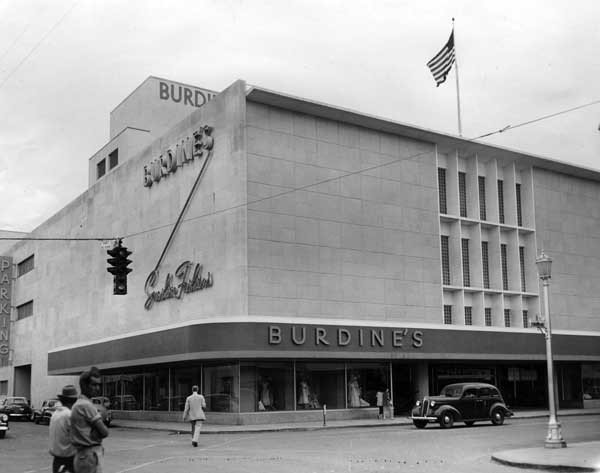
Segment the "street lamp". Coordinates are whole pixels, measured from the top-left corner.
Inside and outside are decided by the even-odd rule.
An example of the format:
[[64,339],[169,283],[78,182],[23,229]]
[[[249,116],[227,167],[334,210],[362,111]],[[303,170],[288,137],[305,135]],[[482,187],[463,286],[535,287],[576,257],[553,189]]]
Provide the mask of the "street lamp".
[[552,259],[545,254],[543,250],[540,255],[536,260],[536,263],[539,276],[543,284],[543,297],[545,321],[545,330],[543,329],[544,325],[544,321],[537,321],[535,326],[539,328],[545,336],[546,346],[549,409],[550,415],[548,425],[548,431],[545,443],[545,448],[563,448],[568,446],[562,437],[561,426],[557,417],[554,384],[553,359],[551,341],[551,324],[549,306],[549,281],[551,277],[551,273]]

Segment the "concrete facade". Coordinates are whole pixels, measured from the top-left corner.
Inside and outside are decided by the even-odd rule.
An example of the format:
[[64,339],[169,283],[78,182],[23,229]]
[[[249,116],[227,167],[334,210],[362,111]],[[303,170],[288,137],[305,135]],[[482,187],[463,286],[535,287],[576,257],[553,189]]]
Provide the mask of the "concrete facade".
[[[254,390],[258,380],[241,382],[244,363],[289,363],[294,385],[286,395],[296,405],[297,364],[328,360],[341,369],[337,398],[343,401],[352,363],[380,362],[369,375],[384,369],[387,382],[410,373],[411,388],[394,382],[395,390],[429,391],[445,380],[487,370],[499,384],[517,382],[508,372],[516,367],[532,378],[532,371],[543,373],[545,355],[542,338],[529,323],[541,310],[535,259],[542,248],[555,260],[551,291],[552,324],[557,336],[556,359],[576,366],[580,374],[571,381],[574,391],[560,399],[581,404],[581,363],[591,363],[593,373],[600,356],[600,320],[598,316],[600,265],[600,173],[255,88],[238,81],[200,106],[160,98],[161,82],[199,91],[206,90],[151,77],[111,113],[110,142],[90,159],[89,189],[27,236],[34,237],[93,238],[98,240],[18,242],[4,251],[16,265],[35,254],[35,269],[15,278],[12,289],[11,355],[6,367],[0,367],[0,381],[8,381],[9,392],[30,397],[35,406],[54,394],[91,360],[112,376],[168,366],[178,367],[220,362],[238,366],[233,383]],[[99,241],[117,238],[132,251],[127,296],[113,296],[112,276],[106,272],[106,250]],[[165,293],[169,276],[178,283],[177,268],[186,261],[201,266],[201,276],[211,274],[213,285],[147,304],[151,293]],[[206,125],[215,144],[209,154],[171,166]],[[212,341],[198,345],[190,336],[210,324],[221,324],[222,350]],[[285,327],[283,346],[272,329],[284,323],[317,334],[299,344]],[[97,179],[96,164],[118,147],[119,164]],[[33,300],[33,315],[20,318],[18,308]],[[221,422],[245,422],[239,411]],[[448,239],[448,268],[444,262],[443,237]],[[170,411],[151,415],[166,419],[180,415]],[[349,411],[338,415],[358,418],[366,413]],[[247,412],[253,424],[261,413]],[[262,416],[272,422],[277,413],[269,412]],[[439,169],[445,172],[443,192]],[[168,386],[167,403],[174,397]],[[180,334],[175,342],[168,333]]]

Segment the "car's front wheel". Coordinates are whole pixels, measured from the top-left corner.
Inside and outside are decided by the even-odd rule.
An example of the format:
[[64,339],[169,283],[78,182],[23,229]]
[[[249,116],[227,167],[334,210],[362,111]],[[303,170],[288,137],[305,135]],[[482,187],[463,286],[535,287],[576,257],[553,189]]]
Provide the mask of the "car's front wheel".
[[40,424],[40,420],[39,416],[34,416],[34,423],[39,425]]
[[503,410],[499,408],[497,408],[493,410],[491,414],[491,418],[492,424],[498,426],[503,424],[505,416]]
[[428,421],[426,420],[413,420],[413,424],[418,428],[421,429],[425,428],[428,423]]
[[454,423],[454,414],[450,411],[447,411],[443,412],[440,419],[440,423],[441,427],[447,429],[452,427]]
[[0,431],[0,439],[5,437],[6,432],[7,431],[4,430]]

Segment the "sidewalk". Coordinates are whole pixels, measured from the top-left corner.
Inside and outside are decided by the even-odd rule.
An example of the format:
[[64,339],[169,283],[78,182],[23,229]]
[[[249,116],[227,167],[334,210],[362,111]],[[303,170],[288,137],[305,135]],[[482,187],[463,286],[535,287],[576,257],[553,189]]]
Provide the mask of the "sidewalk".
[[[507,465],[523,468],[531,468],[558,471],[600,471],[600,440],[594,442],[576,443],[568,443],[567,448],[559,449],[547,449],[542,446],[534,448],[511,450],[494,453],[491,458],[497,462]],[[411,425],[412,421],[407,416],[400,416],[393,419],[380,420],[376,419],[366,419],[337,421],[317,422],[304,422],[289,424],[229,425],[216,425],[206,422],[201,429],[203,434],[249,433],[264,432],[301,431],[366,427],[386,427],[400,425]],[[174,433],[189,433],[189,424],[182,422],[160,422],[137,420],[114,419],[112,426],[118,428],[159,430]],[[516,411],[513,419],[536,418],[548,418],[548,410],[528,410],[526,411]],[[600,415],[600,409],[566,409],[559,412],[559,416]]]

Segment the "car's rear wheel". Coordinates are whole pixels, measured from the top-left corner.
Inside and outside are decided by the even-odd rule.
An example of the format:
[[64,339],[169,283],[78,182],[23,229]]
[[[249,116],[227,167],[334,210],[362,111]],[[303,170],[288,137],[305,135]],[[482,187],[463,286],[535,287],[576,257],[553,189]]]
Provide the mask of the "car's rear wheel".
[[454,423],[454,414],[450,411],[447,411],[443,412],[440,419],[440,423],[441,427],[447,429],[452,427]]
[[474,425],[475,423],[475,421],[465,421],[465,424],[470,427]]
[[418,428],[421,429],[425,428],[428,423],[428,421],[426,420],[413,420],[413,424]]
[[38,426],[40,422],[40,418],[37,416],[35,416],[34,419],[35,424],[38,424]]
[[503,424],[505,416],[503,410],[499,408],[497,408],[493,410],[491,414],[491,418],[492,424],[498,426]]
[[7,431],[3,430],[1,431],[0,432],[0,438],[4,438],[6,433],[6,432]]

